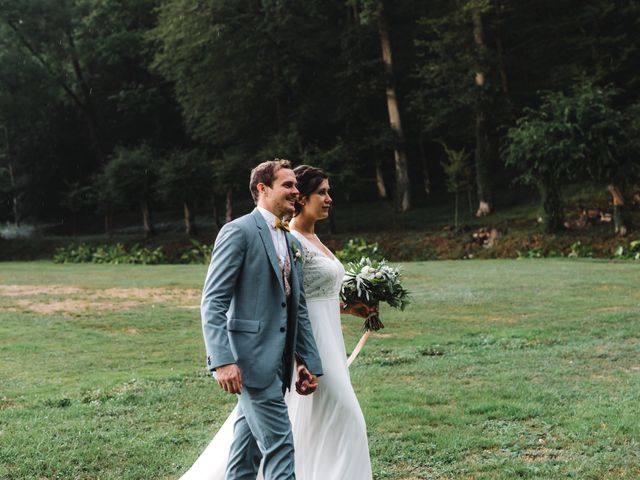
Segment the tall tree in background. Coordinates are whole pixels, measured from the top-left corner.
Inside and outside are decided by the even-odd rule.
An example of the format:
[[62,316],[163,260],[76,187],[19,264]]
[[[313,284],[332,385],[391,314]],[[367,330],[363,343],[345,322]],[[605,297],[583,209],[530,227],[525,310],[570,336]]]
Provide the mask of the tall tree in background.
[[411,109],[421,118],[423,136],[432,140],[441,139],[447,142],[466,145],[473,150],[475,161],[475,174],[478,197],[477,217],[492,212],[492,179],[495,175],[497,151],[496,144],[498,126],[508,120],[507,114],[509,102],[507,95],[505,58],[502,52],[502,38],[496,35],[498,21],[496,15],[497,3],[491,0],[459,0],[454,2],[434,2],[428,16],[418,19],[421,30],[416,40],[420,61],[415,68],[415,73],[420,82],[412,93]]
[[477,89],[475,107],[475,158],[476,180],[479,205],[475,216],[481,217],[487,215],[491,212],[491,174],[492,154],[490,124],[491,120],[491,114],[486,96],[485,88],[487,83],[488,67],[486,59],[488,55],[484,29],[483,14],[488,8],[488,0],[473,2],[466,7],[470,10],[473,27],[473,36],[476,52],[475,56],[477,68],[474,77],[474,82]]
[[397,91],[392,47],[387,14],[383,0],[362,0],[363,8],[361,17],[364,22],[374,22],[377,27],[381,48],[383,65],[386,82],[385,90],[386,94],[386,101],[390,126],[395,135],[394,155],[395,177],[395,206],[397,211],[402,212],[408,211],[411,205],[410,196],[410,188],[405,138],[402,123],[399,104],[399,96]]

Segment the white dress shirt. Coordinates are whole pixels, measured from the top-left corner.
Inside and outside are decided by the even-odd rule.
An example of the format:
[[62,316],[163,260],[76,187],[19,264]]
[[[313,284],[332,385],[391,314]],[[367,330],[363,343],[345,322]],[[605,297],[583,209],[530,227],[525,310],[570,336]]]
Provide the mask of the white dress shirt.
[[275,227],[275,221],[277,217],[271,212],[259,206],[257,208],[265,220],[268,226],[275,249],[279,259],[279,263],[282,267],[285,263],[285,258],[288,256],[285,232]]

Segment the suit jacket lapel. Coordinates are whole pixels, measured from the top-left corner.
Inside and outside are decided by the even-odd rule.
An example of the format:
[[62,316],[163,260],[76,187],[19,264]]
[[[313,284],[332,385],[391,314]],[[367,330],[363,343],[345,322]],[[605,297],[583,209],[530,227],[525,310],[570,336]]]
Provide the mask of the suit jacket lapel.
[[256,209],[251,213],[254,217],[258,231],[275,274],[279,281],[282,292],[284,293],[284,287],[281,270],[278,263],[277,256],[269,228],[261,213]]

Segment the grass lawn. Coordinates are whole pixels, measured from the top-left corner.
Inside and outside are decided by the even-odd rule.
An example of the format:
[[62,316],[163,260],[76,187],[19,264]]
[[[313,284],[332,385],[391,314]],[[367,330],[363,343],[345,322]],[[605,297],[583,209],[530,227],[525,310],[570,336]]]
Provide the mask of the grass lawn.
[[[373,336],[352,368],[352,379],[367,421],[375,479],[638,479],[640,470],[640,264],[587,260],[547,259],[425,262],[405,264],[406,283],[414,295],[414,304],[404,313],[382,308],[386,329]],[[198,306],[205,266],[60,265],[37,263],[0,263],[0,479],[176,479],[197,458],[235,403],[205,374]],[[360,324],[353,316],[343,318],[348,351],[358,340]]]

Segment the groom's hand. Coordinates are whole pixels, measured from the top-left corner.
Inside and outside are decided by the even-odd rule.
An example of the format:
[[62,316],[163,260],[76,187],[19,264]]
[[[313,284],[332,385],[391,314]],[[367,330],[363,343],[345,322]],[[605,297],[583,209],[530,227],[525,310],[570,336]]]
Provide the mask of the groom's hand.
[[297,392],[301,395],[308,395],[312,393],[317,389],[318,385],[317,381],[317,377],[311,373],[304,364],[299,364],[297,368],[298,378],[295,384]]
[[234,394],[240,394],[242,387],[242,381],[240,369],[236,364],[229,364],[216,368],[216,379],[220,387],[227,392]]

